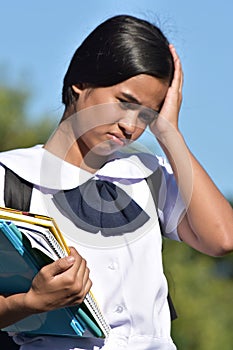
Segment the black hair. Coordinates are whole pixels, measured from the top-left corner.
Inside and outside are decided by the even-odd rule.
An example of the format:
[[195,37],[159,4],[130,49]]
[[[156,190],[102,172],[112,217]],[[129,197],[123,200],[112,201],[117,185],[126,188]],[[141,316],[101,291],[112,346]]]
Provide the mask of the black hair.
[[171,83],[174,71],[173,60],[169,48],[169,43],[166,37],[158,27],[147,21],[128,15],[119,15],[111,18],[102,23],[91,32],[76,51],[73,56],[64,79],[62,98],[62,102],[67,106],[77,98],[71,86],[77,84],[85,84],[92,87],[105,87],[114,85],[139,74],[147,74]]

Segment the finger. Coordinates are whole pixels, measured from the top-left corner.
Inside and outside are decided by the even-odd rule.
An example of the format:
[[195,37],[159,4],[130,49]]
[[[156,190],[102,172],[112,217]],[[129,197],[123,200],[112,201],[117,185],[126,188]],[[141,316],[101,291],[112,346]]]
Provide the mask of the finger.
[[83,277],[83,285],[85,286],[89,283],[90,277],[89,278],[90,272],[90,271],[88,267],[86,267]]
[[180,59],[176,51],[174,46],[171,44],[170,43],[169,48],[173,58],[174,66],[175,70],[174,71],[174,75],[173,80],[171,86],[176,89],[177,89],[177,91],[181,92],[183,84],[183,75],[182,68],[181,64]]
[[[89,269],[88,269],[86,260],[82,258],[81,261],[81,262],[77,267],[76,265],[77,270],[73,272],[77,273],[76,274],[77,279],[78,279],[83,281],[85,276],[88,275],[89,277]],[[75,266],[74,267],[75,269]]]
[[92,282],[89,278],[85,286],[82,291],[82,295],[81,296],[79,292],[78,296],[77,294],[73,296],[71,303],[71,305],[74,305],[81,304],[84,300],[86,296],[90,291],[92,286]]
[[85,282],[88,279],[89,275],[89,268],[87,267],[87,263],[85,259],[79,254],[75,248],[71,247],[70,248],[70,252],[71,256],[75,259],[75,261],[73,265],[70,269],[69,272],[69,276],[73,276],[74,281],[76,279],[83,281],[85,278]]
[[92,282],[89,278],[86,284],[85,283],[84,294],[84,298],[82,299],[84,299],[86,295],[90,292],[92,286]]
[[182,82],[182,74],[181,63],[178,54],[177,54],[175,49],[173,45],[170,45],[170,49],[173,59],[175,71],[174,72],[174,77],[172,82],[172,86],[178,89],[180,89],[180,86]]
[[75,277],[78,281],[82,281],[82,289],[81,294],[83,294],[85,296],[90,289],[92,284],[92,283],[89,277],[90,271],[88,267],[87,268],[87,263],[85,259],[81,257],[75,248],[70,247],[70,250],[73,257],[74,255],[75,260],[76,260],[73,266],[70,270],[70,273],[72,270],[75,275],[74,279]]
[[68,257],[61,258],[52,263],[45,266],[41,269],[41,272],[45,274],[49,274],[52,278],[53,277],[62,273],[66,271],[72,267],[73,266],[75,262],[75,258],[72,256],[66,256]]
[[92,286],[92,281],[89,279],[91,278],[89,278],[85,286],[85,295],[89,292]]
[[89,277],[89,272],[90,272],[88,267],[86,267],[85,261],[83,261],[78,272],[75,276],[76,283],[75,281],[73,287],[73,291],[70,295],[70,301],[73,305],[82,303],[87,294],[90,290],[92,286],[92,282]]
[[70,269],[70,271],[75,270],[76,270],[75,273],[77,273],[79,267],[82,261],[82,258],[78,253],[75,248],[71,247],[70,250],[70,255],[66,257],[62,258],[59,259],[52,263],[45,266],[41,269],[40,275],[48,278],[50,277],[54,277],[60,275]]
[[80,256],[80,255],[76,249],[73,247],[71,246],[69,247],[70,251],[70,255],[75,257]]

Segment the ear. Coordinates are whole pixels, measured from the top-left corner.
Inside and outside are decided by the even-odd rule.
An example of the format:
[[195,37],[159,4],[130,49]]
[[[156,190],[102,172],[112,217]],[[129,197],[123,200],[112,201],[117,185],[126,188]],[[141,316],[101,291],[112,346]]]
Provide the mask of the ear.
[[72,88],[75,93],[79,95],[80,95],[80,94],[83,90],[84,89],[83,84],[79,83],[81,84],[72,85]]

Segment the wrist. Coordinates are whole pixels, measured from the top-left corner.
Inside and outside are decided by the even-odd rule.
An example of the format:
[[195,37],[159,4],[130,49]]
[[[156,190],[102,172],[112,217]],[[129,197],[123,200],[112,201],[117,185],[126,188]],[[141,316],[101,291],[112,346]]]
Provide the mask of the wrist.
[[38,298],[34,296],[30,289],[28,292],[24,294],[22,302],[25,312],[29,314],[30,315],[42,312],[47,310],[42,310],[39,306],[41,302],[41,299],[38,295]]
[[177,137],[175,136],[181,134],[178,126],[178,122],[176,121],[171,121],[167,119],[161,115],[160,114],[158,118],[152,125],[151,123],[150,128],[152,132],[158,140],[162,142],[163,140],[164,142],[167,140],[169,141],[171,137]]
[[171,125],[168,129],[164,130],[161,131],[157,130],[155,135],[157,140],[161,146],[164,152],[167,154],[167,152],[172,153],[179,147],[185,145],[184,137],[183,136],[179,129],[172,126]]

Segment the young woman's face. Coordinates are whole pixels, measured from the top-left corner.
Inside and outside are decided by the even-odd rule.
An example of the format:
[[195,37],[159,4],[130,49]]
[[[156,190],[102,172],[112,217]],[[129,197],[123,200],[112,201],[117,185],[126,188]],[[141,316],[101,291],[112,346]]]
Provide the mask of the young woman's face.
[[77,86],[73,86],[74,91],[80,95],[76,104],[76,117],[73,119],[72,126],[77,136],[78,143],[82,153],[85,154],[90,151],[103,156],[109,155],[118,149],[137,139],[142,134],[145,129],[157,116],[157,112],[159,111],[164,100],[168,89],[168,84],[148,75],[142,74],[131,78],[123,82],[110,87],[90,88],[81,89]]

